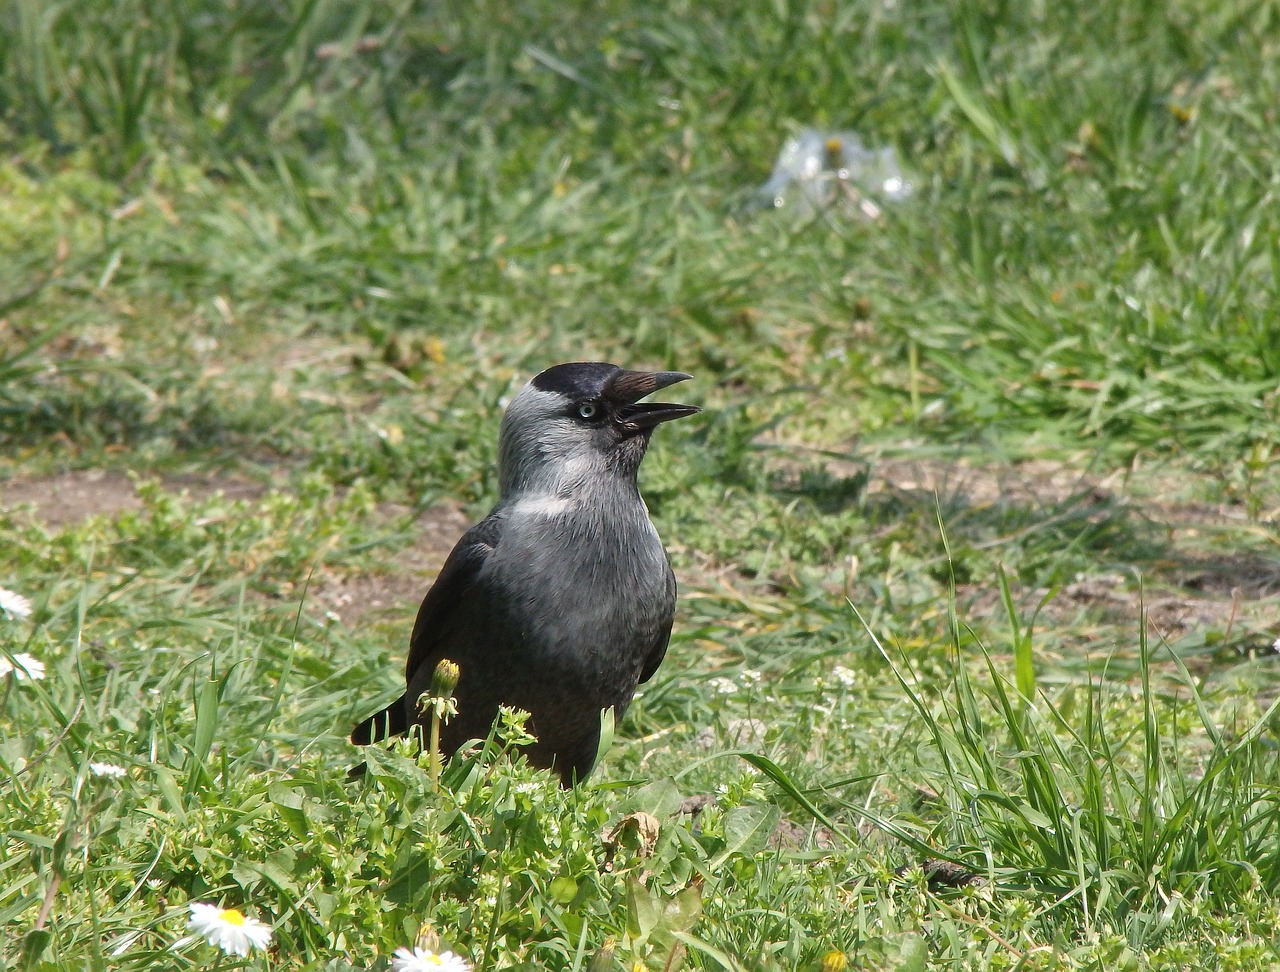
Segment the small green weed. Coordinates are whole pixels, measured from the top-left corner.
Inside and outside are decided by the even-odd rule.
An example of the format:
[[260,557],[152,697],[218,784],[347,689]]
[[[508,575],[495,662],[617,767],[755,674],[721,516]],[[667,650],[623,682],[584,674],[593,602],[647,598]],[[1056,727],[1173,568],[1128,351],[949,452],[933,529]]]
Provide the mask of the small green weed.
[[[1040,5],[924,3],[524,4],[13,0],[0,6],[0,762],[0,964],[24,969],[254,967],[382,970],[422,933],[482,968],[814,970],[1272,968],[1279,920],[1275,732],[1277,374],[1276,9],[1246,1]],[[450,766],[439,789],[413,746],[371,753],[364,782],[347,783],[349,724],[395,690],[411,612],[455,535],[431,534],[494,501],[496,424],[517,384],[549,363],[578,358],[687,370],[702,417],[656,436],[641,484],[681,580],[680,616],[667,662],[630,709],[593,784],[567,794],[491,745]],[[815,124],[895,147],[916,189],[873,221],[749,206],[785,136]],[[221,955],[186,927],[191,901],[233,907],[272,926],[274,945],[241,958]],[[96,468],[134,476],[134,493],[112,504],[92,495]],[[239,500],[174,485],[226,475],[262,486]],[[72,469],[89,496],[53,510]]]

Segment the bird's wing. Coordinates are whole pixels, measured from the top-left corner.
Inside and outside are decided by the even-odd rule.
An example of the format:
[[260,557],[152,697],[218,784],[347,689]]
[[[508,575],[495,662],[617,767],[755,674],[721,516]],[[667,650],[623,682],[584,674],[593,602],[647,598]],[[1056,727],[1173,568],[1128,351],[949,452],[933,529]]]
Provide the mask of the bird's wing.
[[[423,665],[433,665],[438,661],[439,635],[446,627],[450,615],[473,583],[496,546],[501,534],[501,519],[492,515],[468,531],[455,546],[420,606],[411,637],[409,657],[406,668],[406,683],[412,687],[416,671]],[[374,741],[403,733],[408,727],[409,720],[402,696],[380,711],[365,719],[352,730],[351,741],[357,745],[366,745]],[[362,771],[362,766],[352,772]]]
[[676,584],[674,575],[668,567],[667,582],[667,601],[669,605],[666,618],[647,657],[639,679],[640,684],[646,683],[654,675],[664,659],[669,643],[673,622],[674,609],[676,597]]
[[418,668],[425,663],[430,662],[437,645],[436,636],[466,591],[475,581],[500,540],[503,522],[501,518],[491,515],[474,526],[457,542],[420,606],[410,639],[410,650],[406,666],[406,681],[411,683]]
[[671,631],[671,626],[667,625],[651,649],[639,679],[639,684],[647,683],[656,672],[664,658],[668,647]]

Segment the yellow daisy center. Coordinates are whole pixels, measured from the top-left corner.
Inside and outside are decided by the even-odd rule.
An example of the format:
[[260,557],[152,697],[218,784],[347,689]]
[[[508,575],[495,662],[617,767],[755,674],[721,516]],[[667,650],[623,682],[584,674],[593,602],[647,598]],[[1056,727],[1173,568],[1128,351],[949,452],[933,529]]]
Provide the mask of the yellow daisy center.
[[227,923],[236,926],[243,926],[245,923],[245,916],[239,911],[235,909],[223,909],[220,914],[220,918]]

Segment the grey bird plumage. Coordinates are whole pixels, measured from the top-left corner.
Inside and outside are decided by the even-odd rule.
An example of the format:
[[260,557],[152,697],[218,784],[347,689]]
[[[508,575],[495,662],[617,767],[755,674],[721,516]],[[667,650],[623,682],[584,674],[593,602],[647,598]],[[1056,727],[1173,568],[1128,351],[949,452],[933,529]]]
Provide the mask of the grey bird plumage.
[[437,662],[446,657],[460,665],[456,715],[441,731],[441,749],[449,755],[467,740],[487,736],[500,703],[529,711],[536,740],[526,751],[531,763],[556,769],[566,787],[587,777],[597,753],[601,710],[611,707],[620,721],[639,684],[649,680],[665,657],[676,601],[675,579],[637,487],[637,472],[657,425],[698,412],[695,406],[640,401],[653,392],[691,376],[677,372],[636,372],[597,362],[560,364],[537,375],[513,398],[502,420],[499,447],[500,499],[491,513],[462,536],[421,604],[411,637],[404,696],[356,727],[351,740],[360,745],[403,732],[425,718],[416,710],[417,698],[429,690]]

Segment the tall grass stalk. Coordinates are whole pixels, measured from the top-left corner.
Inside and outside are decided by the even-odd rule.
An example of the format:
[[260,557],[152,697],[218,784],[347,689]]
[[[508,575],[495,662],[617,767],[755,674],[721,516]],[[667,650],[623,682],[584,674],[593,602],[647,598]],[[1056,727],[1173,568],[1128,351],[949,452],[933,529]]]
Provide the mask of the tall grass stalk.
[[[1240,732],[1215,722],[1186,667],[1172,652],[1160,652],[1170,659],[1158,678],[1144,619],[1137,636],[1139,683],[1134,687],[1091,678],[1052,697],[1041,689],[1032,700],[1017,691],[1019,678],[968,629],[952,625],[950,691],[936,695],[916,673],[908,653],[890,648],[867,629],[933,742],[920,770],[941,801],[927,839],[1000,885],[1035,889],[1081,928],[1103,926],[1123,931],[1135,945],[1158,940],[1185,902],[1211,907],[1255,889],[1271,895],[1280,891],[1280,778],[1271,744],[1280,699]],[[1135,691],[1140,695],[1140,715],[1135,725],[1119,699]],[[975,679],[970,662],[975,651],[986,679]],[[1013,615],[1008,619],[1016,638],[1025,631]],[[1187,726],[1187,713],[1193,713],[1203,735]]]

